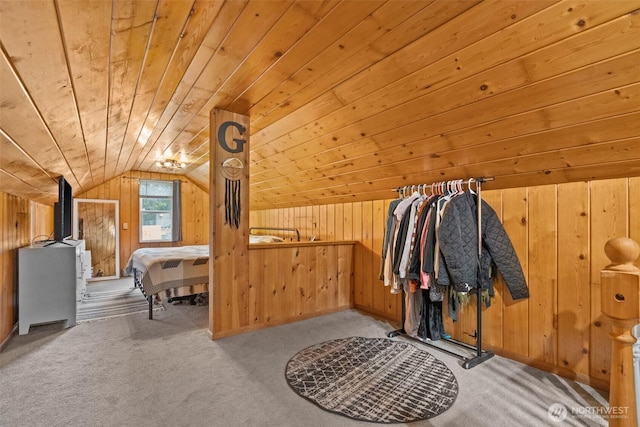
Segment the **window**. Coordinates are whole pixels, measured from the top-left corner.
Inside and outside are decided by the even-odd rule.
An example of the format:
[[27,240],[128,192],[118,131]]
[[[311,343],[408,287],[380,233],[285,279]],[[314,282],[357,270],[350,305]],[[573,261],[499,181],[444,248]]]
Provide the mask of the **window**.
[[173,242],[181,240],[180,220],[180,181],[166,181],[140,180],[139,192],[140,202],[140,242]]

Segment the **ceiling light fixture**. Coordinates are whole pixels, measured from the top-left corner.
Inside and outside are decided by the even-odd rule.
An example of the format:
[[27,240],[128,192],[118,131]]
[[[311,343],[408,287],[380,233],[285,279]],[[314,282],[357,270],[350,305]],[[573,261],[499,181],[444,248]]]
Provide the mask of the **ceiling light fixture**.
[[160,160],[156,161],[156,166],[160,168],[168,169],[173,171],[185,168],[186,166],[185,162],[180,162],[176,160],[170,159],[166,159],[164,160]]

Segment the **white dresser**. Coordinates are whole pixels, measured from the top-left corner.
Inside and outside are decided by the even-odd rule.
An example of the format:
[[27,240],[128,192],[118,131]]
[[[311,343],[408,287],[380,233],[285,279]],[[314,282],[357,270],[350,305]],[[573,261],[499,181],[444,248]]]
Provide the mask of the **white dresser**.
[[90,271],[85,262],[85,242],[81,240],[69,240],[64,243],[38,243],[28,247],[20,248],[18,252],[18,295],[19,335],[27,334],[31,325],[61,321],[65,321],[64,327],[74,326],[76,322],[77,301],[81,300],[86,289],[87,271]]

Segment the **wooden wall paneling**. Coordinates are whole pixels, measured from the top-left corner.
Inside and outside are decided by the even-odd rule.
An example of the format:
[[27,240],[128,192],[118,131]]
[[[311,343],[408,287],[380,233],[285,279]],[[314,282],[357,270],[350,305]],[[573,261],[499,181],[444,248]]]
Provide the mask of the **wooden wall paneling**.
[[328,219],[328,206],[325,204],[319,206],[319,213],[318,211],[319,219],[319,228],[318,232],[321,240],[329,240],[328,237],[329,231],[328,233],[329,228]]
[[[503,312],[504,304],[503,297],[505,289],[503,279],[494,280],[494,296],[491,300],[491,307],[486,307],[483,303],[482,324],[482,346],[488,345],[503,348],[503,330],[504,326],[503,317]],[[502,192],[501,190],[482,191],[482,199],[488,203],[493,208],[501,222],[503,221]]]
[[318,205],[314,205],[310,207],[312,218],[311,227],[312,225],[311,234],[311,235],[316,237],[321,238],[320,231],[320,225],[321,221],[320,214],[320,206]]
[[529,326],[529,356],[537,360],[556,365],[557,355],[557,206],[556,186],[537,186],[529,189],[529,281],[531,292],[530,299]]
[[352,205],[352,215],[353,232],[352,239],[356,241],[355,253],[354,268],[356,280],[354,286],[354,303],[357,306],[364,306],[364,299],[363,294],[367,278],[365,274],[365,270],[364,261],[366,249],[362,242],[363,238],[363,221],[362,202],[354,202]]
[[45,205],[32,201],[30,202],[31,218],[31,240],[41,240],[53,237],[53,227],[54,217],[53,206]]
[[1,282],[0,295],[0,342],[3,342],[9,335],[15,323],[14,321],[13,308],[9,302],[13,297],[13,289],[12,285],[13,279],[13,269],[10,254],[12,247],[9,233],[10,223],[8,204],[8,200],[10,196],[6,193],[0,191],[0,278]]
[[333,245],[318,249],[319,254],[318,259],[318,279],[323,279],[319,282],[318,295],[318,299],[319,303],[316,308],[316,311],[325,312],[334,307],[338,307],[339,284],[338,279],[340,272],[340,266],[338,258],[338,247]]
[[[629,178],[629,237],[633,239],[640,244],[640,177]],[[635,264],[640,268],[640,258],[637,259]]]
[[301,285],[304,290],[303,307],[303,311],[299,314],[302,315],[305,313],[314,313],[316,310],[316,306],[315,301],[318,297],[317,293],[319,285],[320,277],[318,277],[318,254],[317,250],[304,250],[304,268],[302,277],[304,282]]
[[[276,305],[277,295],[281,292],[280,287],[282,286],[280,276],[284,273],[279,271],[285,249],[277,249],[272,251],[259,251],[263,253],[264,257],[262,267],[259,263],[260,260],[254,260],[253,253],[258,251],[249,251],[251,266],[251,270],[255,270],[257,274],[256,280],[256,284],[263,291],[258,293],[262,297],[261,303],[264,307],[264,312],[262,322],[269,324],[279,321],[278,316],[281,314]],[[268,280],[264,279],[271,276],[274,279]]]
[[326,240],[332,241],[336,240],[336,205],[327,205],[327,229]]
[[334,208],[335,216],[335,225],[333,238],[336,240],[344,240],[344,229],[345,225],[344,212],[344,204],[340,203],[335,205],[335,210]]
[[[309,250],[305,250],[305,293],[306,295],[304,307],[304,313],[314,313],[320,311],[321,306],[325,308],[329,300],[325,297],[326,291],[324,288],[326,285],[325,278],[322,269],[323,266],[327,266],[326,261],[322,259],[327,257],[327,253],[324,247],[316,247]],[[321,305],[317,304],[321,301]]]
[[30,201],[4,192],[0,192],[0,325],[0,345],[9,336],[18,319],[17,314],[18,305],[17,272],[16,260],[18,248],[29,245],[31,241],[31,222],[34,215],[31,209]]
[[[130,192],[132,179],[131,179],[123,175],[120,178],[120,220],[121,224],[120,229],[120,263],[121,269],[125,268],[129,258],[133,252],[131,242],[134,234],[137,233],[137,229],[134,229],[131,219],[131,196]],[[125,223],[127,224],[127,229],[123,228]]]
[[[517,188],[503,190],[503,225],[514,247],[531,291],[531,284],[528,278],[529,265],[528,261],[529,257],[528,231],[529,227],[528,204],[528,188]],[[529,314],[530,300],[513,300],[507,288],[502,286],[502,298],[504,302],[503,313],[503,348],[508,352],[525,357],[529,357]]]
[[610,263],[604,252],[604,245],[610,238],[627,236],[628,230],[628,204],[627,200],[628,192],[628,178],[599,181],[593,181],[589,182],[590,194],[590,200],[591,270],[591,317],[590,340],[591,347],[590,368],[590,376],[599,379],[608,380],[611,360],[610,354],[611,348],[609,335],[611,324],[607,317],[601,313],[600,271]]
[[[306,251],[301,251],[297,250],[291,250],[292,280],[289,282],[285,282],[286,289],[285,300],[291,301],[291,304],[285,304],[285,307],[292,307],[288,310],[285,309],[284,318],[293,318],[302,314],[305,309],[305,299],[307,295],[305,292],[305,286],[308,285],[306,276],[307,264]],[[286,283],[290,283],[290,285],[286,287]]]
[[344,217],[343,226],[343,240],[355,240],[354,235],[354,224],[353,207],[353,203],[343,203],[343,219]]
[[353,288],[355,275],[354,270],[354,247],[350,245],[339,245],[337,254],[338,274],[338,307],[342,307],[353,306]]
[[139,179],[136,178],[141,178],[142,174],[138,173],[135,179],[129,179],[129,191],[130,227],[132,231],[130,243],[130,249],[131,253],[141,247],[140,238],[140,226],[141,228],[140,219],[139,194]]
[[[264,278],[269,276],[265,276],[265,251],[259,250],[250,252],[249,284],[247,297],[248,301],[248,319],[250,327],[266,323],[265,315],[269,301],[268,290],[269,285],[265,282]],[[274,280],[268,281],[274,284]]]
[[589,266],[590,262],[589,231],[589,199],[588,184],[584,182],[558,185],[558,288],[558,319],[557,323],[558,333],[558,365],[587,376],[589,375],[590,330],[591,318],[591,293],[589,289],[590,275]]
[[[389,287],[385,287],[383,280],[380,280],[381,262],[381,258],[376,267],[378,271],[375,278],[375,286],[380,287],[382,290],[384,298],[384,311],[391,319],[400,319],[401,315],[401,305],[398,294],[391,294]],[[393,199],[385,199],[383,209],[382,207],[383,217],[382,222],[378,223],[377,226],[382,234],[382,240],[384,240],[384,234],[386,231],[386,223],[389,207]],[[382,242],[380,242],[380,252],[382,249]]]
[[182,189],[182,201],[181,205],[182,225],[183,240],[179,243],[182,245],[194,245],[195,224],[194,220],[195,204],[194,190],[193,186],[187,185],[184,181],[181,185]]
[[382,248],[384,236],[384,224],[386,220],[385,200],[377,200],[372,202],[372,224],[371,228],[372,238],[372,255],[370,265],[371,276],[372,308],[377,312],[388,313],[385,294],[388,293],[388,289],[385,289],[383,282],[379,280],[380,267],[382,252]]
[[373,303],[373,296],[375,283],[372,268],[375,263],[374,259],[373,236],[373,202],[369,201],[365,202],[361,202],[362,222],[362,236],[360,241],[362,245],[362,285],[359,289],[359,294],[360,304],[370,310],[375,310]]

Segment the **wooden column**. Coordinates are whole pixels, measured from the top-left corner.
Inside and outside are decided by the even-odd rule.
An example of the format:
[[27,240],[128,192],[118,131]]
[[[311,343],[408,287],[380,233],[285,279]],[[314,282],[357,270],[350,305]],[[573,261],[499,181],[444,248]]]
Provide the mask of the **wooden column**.
[[640,270],[632,264],[640,254],[640,247],[638,243],[628,238],[615,238],[608,241],[605,246],[605,253],[613,263],[601,271],[601,286],[602,312],[611,319],[612,329],[610,334],[612,341],[610,389],[609,405],[610,410],[609,426],[637,426],[637,412],[634,381],[633,354],[633,345],[636,341],[630,330],[640,322]]
[[213,109],[210,116],[210,235],[209,243],[210,251],[210,270],[209,303],[210,331],[213,339],[219,337],[223,331],[242,328],[248,324],[249,259],[248,250],[249,208],[249,117],[217,109]]

